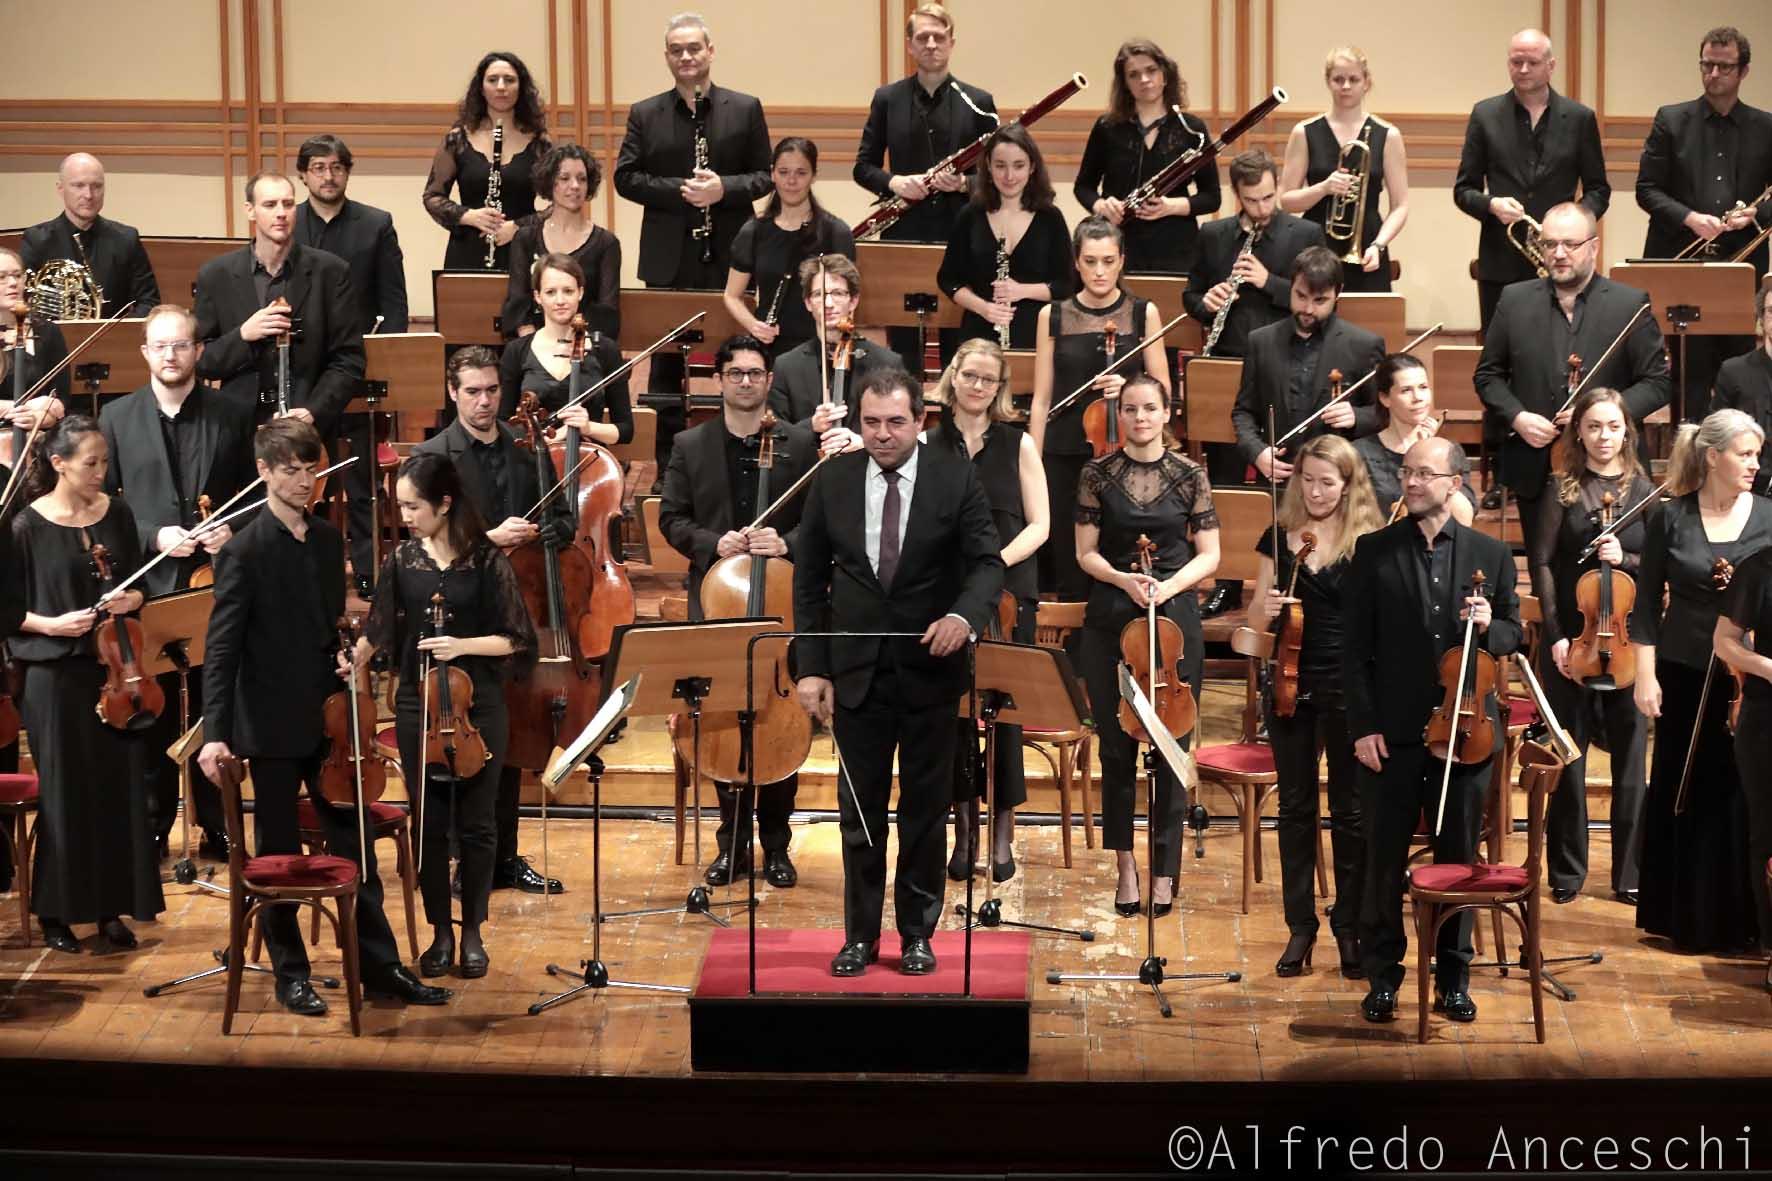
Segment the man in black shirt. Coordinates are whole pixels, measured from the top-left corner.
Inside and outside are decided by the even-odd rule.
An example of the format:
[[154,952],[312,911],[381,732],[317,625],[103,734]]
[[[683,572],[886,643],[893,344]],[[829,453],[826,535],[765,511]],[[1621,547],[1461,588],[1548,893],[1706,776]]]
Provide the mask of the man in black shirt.
[[[1706,413],[1722,409],[1738,409],[1751,416],[1763,432],[1772,433],[1772,281],[1763,281],[1756,295],[1756,316],[1760,331],[1756,345],[1751,351],[1724,362],[1717,375],[1713,399]],[[1754,482],[1754,491],[1761,496],[1772,496],[1772,464],[1761,468]]]
[[[133,511],[144,557],[170,552],[144,579],[144,588],[151,598],[188,587],[193,573],[207,565],[232,536],[232,526],[223,523],[194,541],[187,531],[200,520],[199,496],[208,495],[211,507],[218,509],[253,479],[251,409],[196,384],[196,367],[201,353],[194,316],[178,305],[160,305],[146,317],[142,350],[150,375],[149,384],[104,406],[99,424],[108,447],[107,493],[125,496]],[[179,712],[179,674],[170,671],[159,678],[170,708],[163,710],[146,742],[148,797],[158,841],[165,842],[173,824],[178,801],[178,768],[164,753],[187,720]],[[192,767],[193,820],[205,830],[200,853],[226,861],[228,848],[219,794],[207,777]],[[193,715],[203,706],[201,666],[195,666],[188,677]]]
[[[296,208],[294,239],[299,245],[323,250],[344,260],[348,264],[360,330],[366,335],[379,332],[394,334],[408,332],[408,302],[402,253],[390,213],[349,199],[346,194],[353,162],[349,147],[336,136],[321,134],[305,140],[298,152],[298,171],[310,197]],[[348,413],[341,424],[352,454],[363,458],[340,473],[349,504],[348,516],[351,565],[359,593],[367,597],[378,572],[372,569],[370,474],[380,475],[379,456],[371,457],[370,416]]]
[[[689,607],[691,620],[703,620],[700,591],[703,577],[717,560],[744,554],[791,559],[792,544],[804,499],[796,495],[767,525],[753,529],[749,525],[767,505],[759,503],[759,440],[772,376],[767,345],[743,334],[724,341],[715,356],[722,392],[722,415],[678,435],[664,481],[659,525],[673,547],[690,558]],[[789,819],[797,794],[797,774],[776,783],[758,786],[755,804],[765,860],[764,877],[777,888],[793,887],[798,877],[789,854]],[[738,784],[718,783],[721,820],[716,835],[718,854],[705,875],[709,885],[724,885],[750,870],[751,797]],[[773,464],[767,475],[772,502],[815,464],[817,444],[809,430],[795,423],[776,426]]]
[[877,369],[904,370],[905,364],[895,352],[855,334],[843,403],[826,403],[823,398],[834,377],[832,362],[844,320],[853,323],[859,305],[861,277],[856,265],[844,255],[832,254],[805,259],[797,272],[807,308],[816,325],[822,315],[825,333],[822,365],[820,342],[816,336],[776,358],[774,379],[768,402],[782,420],[796,423],[817,433],[826,448],[844,449],[830,432],[846,427],[854,430],[859,406],[852,393],[866,374]]
[[[1343,584],[1343,677],[1349,726],[1360,768],[1361,808],[1368,838],[1366,884],[1359,925],[1369,991],[1361,1006],[1369,1022],[1393,1019],[1407,945],[1401,905],[1410,842],[1424,813],[1432,830],[1439,813],[1444,761],[1431,756],[1424,740],[1426,723],[1443,694],[1437,682],[1441,655],[1463,643],[1466,614],[1474,624],[1476,647],[1497,658],[1517,651],[1521,639],[1513,555],[1503,542],[1459,524],[1451,517],[1450,502],[1469,468],[1459,444],[1439,437],[1417,442],[1405,455],[1401,475],[1407,518],[1360,539]],[[1492,695],[1482,705],[1495,727],[1495,746],[1479,764],[1453,764],[1442,824],[1433,839],[1434,861],[1467,864],[1474,859],[1493,756],[1504,738],[1496,701]],[[1472,918],[1469,911],[1443,924],[1435,954],[1436,1010],[1461,1023],[1476,1019],[1476,1007],[1468,992]],[[1476,571],[1484,575],[1483,598],[1471,594]]]
[[[343,542],[337,529],[306,511],[325,453],[318,434],[309,423],[290,416],[265,425],[255,437],[256,469],[265,482],[268,503],[219,555],[214,607],[208,632],[204,706],[205,743],[198,757],[204,773],[215,779],[219,759],[232,755],[248,759],[254,788],[257,855],[300,853],[297,796],[306,787],[323,824],[329,851],[357,862],[361,872],[356,907],[359,962],[364,991],[414,1004],[443,1004],[452,993],[423,984],[403,963],[383,909],[383,888],[372,843],[360,849],[354,810],[334,807],[318,797],[318,779],[327,744],[323,722],[324,703],[343,677],[336,626],[345,604]],[[276,905],[261,912],[260,927],[274,964],[277,1001],[298,1015],[322,1015],[328,1007],[309,982],[309,966],[296,908]]]
[[55,218],[28,228],[23,235],[20,252],[25,267],[35,272],[51,260],[63,260],[87,266],[102,296],[99,318],[108,318],[133,301],[133,314],[142,315],[161,301],[153,270],[137,229],[99,216],[104,205],[106,181],[102,163],[87,153],[73,153],[62,161],[56,186],[65,210]]
[[[1706,33],[1698,46],[1703,97],[1657,110],[1637,171],[1637,202],[1650,216],[1644,250],[1646,258],[1669,258],[1697,240],[1709,243],[1701,260],[1725,261],[1741,250],[1772,218],[1772,114],[1739,101],[1739,91],[1750,65],[1751,51],[1747,38],[1734,27],[1718,27]],[[1685,370],[1680,412],[1689,419],[1700,416],[1709,402],[1712,382],[1723,360],[1752,349],[1748,336],[1684,336]],[[1766,274],[1769,253],[1763,240],[1748,257],[1756,275]]]

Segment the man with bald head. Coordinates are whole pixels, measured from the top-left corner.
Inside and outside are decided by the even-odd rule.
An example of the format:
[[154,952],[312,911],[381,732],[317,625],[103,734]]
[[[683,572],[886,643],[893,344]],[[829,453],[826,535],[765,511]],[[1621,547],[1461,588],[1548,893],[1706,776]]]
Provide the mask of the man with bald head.
[[[1371,1022],[1393,1019],[1408,944],[1402,916],[1402,893],[1411,840],[1424,813],[1431,829],[1438,815],[1445,763],[1430,753],[1423,738],[1432,709],[1444,696],[1437,674],[1442,655],[1462,645],[1468,616],[1478,648],[1498,658],[1517,651],[1521,637],[1513,555],[1502,541],[1460,524],[1451,516],[1451,503],[1470,465],[1460,444],[1437,436],[1418,442],[1405,453],[1400,473],[1407,518],[1360,538],[1343,582],[1343,673],[1348,727],[1360,769],[1360,796],[1367,837],[1366,879],[1359,926],[1368,991],[1361,1012]],[[1469,863],[1474,859],[1492,761],[1504,738],[1496,701],[1492,695],[1482,706],[1495,724],[1495,744],[1481,763],[1453,765],[1440,829],[1433,839],[1434,862]],[[1476,1007],[1468,992],[1472,917],[1468,911],[1441,927],[1435,958],[1435,1010],[1461,1023],[1476,1019]],[[1471,593],[1479,570],[1483,574],[1482,597]]]
[[1590,108],[1554,91],[1550,84],[1557,63],[1550,39],[1537,29],[1523,29],[1510,40],[1507,63],[1512,89],[1477,103],[1471,112],[1453,194],[1458,208],[1481,223],[1477,265],[1481,326],[1487,331],[1504,286],[1535,276],[1532,266],[1507,240],[1507,227],[1527,215],[1541,222],[1552,205],[1577,200],[1596,218],[1605,216],[1611,196],[1595,114]]
[[144,315],[161,301],[152,266],[135,228],[102,217],[106,180],[102,162],[88,153],[74,153],[61,161],[56,188],[64,207],[62,214],[25,230],[20,251],[27,269],[35,271],[51,260],[66,260],[87,266],[102,294],[101,318],[111,316],[132,300],[135,304],[134,315]]
[[1538,507],[1550,471],[1551,446],[1568,423],[1568,360],[1573,354],[1583,360],[1583,380],[1620,391],[1627,409],[1640,428],[1644,417],[1670,401],[1671,383],[1662,334],[1652,310],[1638,319],[1623,342],[1595,372],[1603,355],[1648,298],[1644,291],[1611,281],[1595,272],[1599,248],[1597,219],[1585,206],[1565,202],[1550,209],[1541,220],[1549,277],[1516,282],[1503,290],[1475,372],[1476,391],[1487,409],[1489,426],[1503,437],[1499,453],[1499,479],[1517,499],[1526,549],[1532,553],[1538,530]]

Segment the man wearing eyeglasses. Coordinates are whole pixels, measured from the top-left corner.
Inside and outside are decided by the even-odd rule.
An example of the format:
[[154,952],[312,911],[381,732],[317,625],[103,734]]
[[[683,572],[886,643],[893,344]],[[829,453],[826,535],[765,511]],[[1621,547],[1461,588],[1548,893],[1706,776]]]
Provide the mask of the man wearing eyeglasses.
[[[146,316],[142,349],[150,381],[132,393],[103,406],[99,424],[109,450],[106,492],[125,496],[134,513],[144,556],[169,553],[142,581],[150,598],[188,587],[192,578],[232,537],[232,528],[224,523],[194,539],[189,533],[202,517],[199,498],[207,494],[212,509],[219,509],[254,478],[252,407],[199,386],[195,372],[202,352],[195,317],[181,305],[157,305]],[[181,712],[175,707],[163,710],[147,742],[146,784],[152,823],[163,848],[172,826],[178,798],[178,767],[163,753],[178,735]],[[217,789],[192,762],[195,820],[203,828],[202,855],[227,859],[226,833]],[[169,671],[160,678],[168,702],[179,701],[178,675]],[[201,667],[193,669],[189,686],[193,703],[202,702]]]
[[[789,558],[805,497],[797,494],[761,527],[750,523],[816,464],[818,444],[807,428],[786,421],[776,426],[766,504],[759,496],[759,443],[773,374],[767,346],[753,337],[739,334],[722,343],[715,357],[722,398],[722,415],[677,435],[663,482],[660,525],[671,545],[690,559],[689,618],[703,620],[700,598],[701,581],[715,561],[736,555]],[[797,793],[797,775],[759,787],[755,803],[767,882],[781,889],[795,886],[798,877],[789,854],[789,820]],[[721,816],[716,838],[718,853],[705,875],[709,885],[725,885],[750,871],[750,797],[738,784],[716,784]]]
[[[1698,256],[1703,261],[1728,261],[1772,221],[1772,203],[1766,190],[1772,185],[1772,114],[1741,102],[1738,95],[1752,56],[1749,41],[1739,30],[1728,26],[1711,29],[1700,41],[1698,61],[1703,97],[1659,108],[1642,151],[1637,182],[1637,202],[1650,216],[1643,254],[1651,258],[1670,258],[1697,241],[1707,244]],[[1711,386],[1722,360],[1751,350],[1750,336],[1686,336],[1682,410],[1687,418],[1701,417],[1709,401]],[[1769,253],[1763,240],[1748,256],[1757,276],[1766,273]]]
[[901,370],[907,368],[897,353],[855,334],[844,401],[825,402],[825,392],[834,380],[833,359],[843,321],[853,322],[860,300],[861,275],[853,262],[839,253],[808,258],[800,264],[798,276],[807,309],[816,325],[822,318],[824,329],[821,366],[821,342],[816,336],[777,357],[770,403],[780,418],[811,428],[828,447],[832,429],[857,426],[858,404],[852,393],[872,370]]
[[1643,419],[1670,400],[1671,381],[1661,332],[1652,310],[1641,317],[1603,365],[1601,358],[1648,298],[1644,292],[1596,274],[1598,226],[1592,212],[1582,206],[1567,202],[1548,211],[1541,225],[1550,276],[1512,284],[1503,291],[1475,372],[1475,386],[1496,431],[1504,434],[1499,457],[1499,477],[1517,502],[1527,552],[1533,552],[1538,528],[1538,504],[1547,483],[1552,445],[1568,424],[1571,399],[1567,363],[1571,355],[1581,357],[1584,382],[1619,390],[1640,431]]

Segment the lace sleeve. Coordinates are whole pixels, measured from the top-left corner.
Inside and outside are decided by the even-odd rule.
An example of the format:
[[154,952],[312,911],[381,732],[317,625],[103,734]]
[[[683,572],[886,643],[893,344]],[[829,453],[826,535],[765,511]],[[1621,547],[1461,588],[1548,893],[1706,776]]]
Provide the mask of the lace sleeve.
[[448,231],[459,225],[463,214],[468,211],[464,205],[450,199],[448,195],[455,182],[458,171],[458,162],[455,154],[456,132],[452,131],[445,139],[436,152],[424,190],[423,204],[434,221]]
[[400,550],[397,546],[384,559],[376,584],[379,591],[373,598],[363,633],[377,651],[397,660],[402,654],[396,651],[401,613],[398,574],[398,561]]
[[1191,531],[1197,532],[1220,529],[1220,522],[1217,516],[1209,480],[1205,469],[1188,460],[1177,457],[1177,461],[1182,467],[1182,473],[1177,482],[1178,495],[1186,507]]
[[508,659],[514,669],[521,670],[533,662],[538,646],[538,640],[515,573],[507,557],[494,546],[487,549],[490,580],[495,602],[494,621],[496,633],[507,637],[513,643],[513,652]]
[[1074,524],[1099,527],[1102,518],[1101,503],[1101,492],[1108,478],[1098,461],[1092,461],[1084,467],[1079,480],[1074,515]]

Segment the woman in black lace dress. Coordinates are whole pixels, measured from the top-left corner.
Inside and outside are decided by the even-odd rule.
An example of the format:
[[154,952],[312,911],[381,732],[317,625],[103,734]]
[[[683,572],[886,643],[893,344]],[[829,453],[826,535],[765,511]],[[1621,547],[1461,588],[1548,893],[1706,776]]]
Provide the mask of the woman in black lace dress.
[[[486,537],[485,523],[463,492],[459,472],[447,456],[419,453],[403,462],[395,489],[402,520],[411,534],[384,562],[368,626],[354,653],[359,667],[377,650],[386,650],[398,660],[396,723],[401,762],[409,787],[416,797],[422,759],[420,653],[466,672],[474,688],[470,720],[485,741],[490,758],[476,774],[458,782],[437,764],[425,768],[420,883],[426,914],[434,929],[433,942],[418,963],[424,977],[441,976],[454,964],[456,944],[452,927],[449,861],[451,828],[456,831],[461,867],[461,976],[484,977],[489,963],[480,928],[486,918],[496,839],[494,805],[509,732],[504,687],[512,662],[534,656],[536,636],[515,575],[505,555]],[[433,595],[441,592],[447,613],[442,633],[434,633],[429,620]]]
[[[458,109],[457,119],[435,155],[422,197],[427,213],[450,234],[444,260],[445,270],[508,270],[509,246],[518,228],[518,220],[534,212],[535,192],[533,176],[537,162],[550,150],[543,105],[529,69],[516,54],[497,52],[482,57]],[[488,204],[495,153],[500,180],[499,209]],[[495,129],[503,129],[496,146]],[[458,200],[448,196],[454,187]]]

